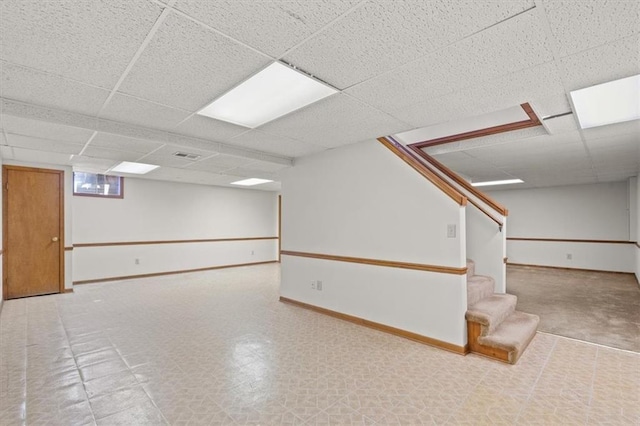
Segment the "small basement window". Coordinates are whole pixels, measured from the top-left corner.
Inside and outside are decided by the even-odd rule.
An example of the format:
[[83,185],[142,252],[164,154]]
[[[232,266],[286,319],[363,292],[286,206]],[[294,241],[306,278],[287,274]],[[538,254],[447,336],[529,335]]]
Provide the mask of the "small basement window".
[[81,172],[73,172],[73,195],[82,196],[87,196],[111,198],[123,198],[124,186],[124,178],[119,176],[115,176],[98,174]]

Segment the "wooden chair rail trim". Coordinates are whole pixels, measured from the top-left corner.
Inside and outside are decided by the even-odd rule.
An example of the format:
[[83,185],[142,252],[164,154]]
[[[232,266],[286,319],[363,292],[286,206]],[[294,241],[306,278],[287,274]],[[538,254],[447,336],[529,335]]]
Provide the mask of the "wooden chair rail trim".
[[553,266],[546,265],[530,264],[516,263],[508,262],[507,265],[512,266],[532,267],[549,269],[562,270],[576,271],[595,272],[607,273],[616,274],[627,274],[636,275],[632,272],[612,271],[604,270],[590,269]]
[[332,255],[293,251],[282,250],[280,254],[291,256],[311,258],[316,259],[354,263],[396,268],[416,270],[431,272],[459,275],[464,275],[468,272],[466,267],[452,267],[435,265],[411,263],[386,260],[353,257]]
[[277,235],[272,237],[255,237],[208,239],[178,240],[141,241],[119,242],[89,243],[77,243],[72,246],[75,248],[94,247],[117,246],[140,245],[169,244],[195,243],[218,242],[246,241],[261,240],[278,240]]
[[65,247],[64,250],[67,251],[72,251],[74,247],[72,246],[70,247]]
[[309,304],[280,296],[279,301],[290,304],[343,320],[397,336],[442,349],[462,355],[466,355],[469,351],[467,346],[460,346],[429,337],[365,319]]
[[459,192],[452,186],[426,167],[426,166],[416,159],[413,156],[405,147],[388,137],[382,137],[377,139],[381,143],[397,156],[437,187],[453,200],[460,206],[465,206],[467,202],[467,198]]
[[224,265],[200,268],[180,270],[169,271],[153,273],[133,275],[123,276],[108,277],[96,279],[74,281],[73,284],[78,285],[95,283],[125,280],[170,275],[195,272],[207,271],[212,270],[246,266],[260,265],[264,264],[277,263],[275,259],[274,261],[268,261],[236,264]]
[[632,241],[618,240],[600,240],[578,239],[566,239],[544,238],[539,238],[517,237],[507,237],[507,241],[521,241],[544,242],[563,242],[586,243],[593,243],[616,244],[638,244]]
[[503,206],[479,190],[450,169],[425,152],[415,144],[408,146],[412,151],[429,164],[451,179],[466,190],[481,200],[497,212],[503,216],[508,216],[508,210]]
[[422,148],[455,142],[463,140],[482,137],[491,135],[533,127],[541,125],[540,121],[531,107],[528,103],[525,103],[520,105],[529,118],[525,120],[490,127],[462,133],[423,141],[412,144],[409,146],[417,146],[418,148]]

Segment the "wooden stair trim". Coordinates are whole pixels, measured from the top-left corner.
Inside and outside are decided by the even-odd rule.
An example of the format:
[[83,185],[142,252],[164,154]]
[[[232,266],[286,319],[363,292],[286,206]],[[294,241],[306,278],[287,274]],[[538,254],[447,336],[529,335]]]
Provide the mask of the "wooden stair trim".
[[520,105],[523,110],[528,116],[527,120],[518,121],[490,127],[462,133],[428,140],[411,144],[421,148],[444,144],[455,142],[463,140],[482,137],[507,132],[543,125],[528,102]]
[[468,346],[471,353],[476,353],[507,363],[511,363],[510,358],[510,353],[502,349],[486,346],[478,343],[478,339],[482,334],[482,325],[478,323],[470,321],[467,321]]
[[377,140],[392,152],[424,177],[426,178],[459,205],[464,207],[467,203],[467,197],[466,197],[455,189],[452,185],[447,182],[414,157],[407,148],[389,137],[380,137]]
[[[423,151],[419,144],[413,144],[408,146],[412,151],[426,162],[458,184],[467,191],[472,194],[495,211],[504,217],[508,217],[508,209],[479,190],[446,166],[428,154]],[[490,215],[476,203],[475,203],[470,199],[468,200],[495,221],[498,221]]]

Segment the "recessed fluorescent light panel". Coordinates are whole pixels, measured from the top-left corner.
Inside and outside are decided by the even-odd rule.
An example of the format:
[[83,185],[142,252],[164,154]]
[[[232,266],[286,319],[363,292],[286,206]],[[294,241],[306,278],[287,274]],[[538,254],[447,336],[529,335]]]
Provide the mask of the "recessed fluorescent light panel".
[[503,185],[510,184],[523,183],[523,180],[519,179],[510,179],[508,180],[489,181],[481,182],[476,182],[472,183],[472,186],[477,187],[486,186]]
[[197,114],[228,122],[250,128],[254,128],[336,93],[337,90],[283,64],[279,62],[275,62],[217,99],[201,110]]
[[154,165],[141,163],[129,162],[124,161],[119,164],[111,169],[111,171],[116,172],[136,174],[145,174],[159,167],[160,166]]
[[251,178],[234,182],[231,183],[231,184],[243,186],[253,186],[265,183],[274,182],[271,180],[255,178]]
[[639,119],[640,115],[640,74],[570,92],[573,105],[581,127],[583,129]]

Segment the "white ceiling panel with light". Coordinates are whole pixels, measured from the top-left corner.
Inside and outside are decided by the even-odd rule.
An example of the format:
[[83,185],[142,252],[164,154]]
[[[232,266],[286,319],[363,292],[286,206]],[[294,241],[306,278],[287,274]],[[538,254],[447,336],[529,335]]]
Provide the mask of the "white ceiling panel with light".
[[[500,1],[327,0],[310,2],[281,0],[252,3],[251,8],[238,1],[158,0],[76,1],[72,2],[0,1],[0,155],[7,160],[67,165],[78,171],[223,186],[253,185],[252,189],[279,190],[279,174],[300,157],[390,134],[409,145],[528,119],[520,106],[527,103],[540,121],[536,125],[425,147],[424,151],[478,185],[494,182],[488,188],[535,187],[615,181],[637,176],[640,169],[640,8],[635,1],[506,0]],[[495,181],[516,181],[513,185],[496,186]],[[143,172],[140,165],[158,166]]]

